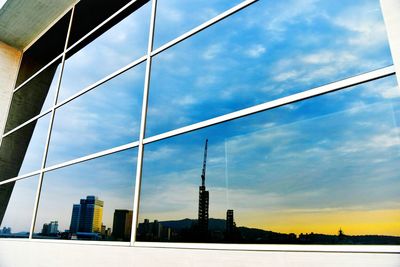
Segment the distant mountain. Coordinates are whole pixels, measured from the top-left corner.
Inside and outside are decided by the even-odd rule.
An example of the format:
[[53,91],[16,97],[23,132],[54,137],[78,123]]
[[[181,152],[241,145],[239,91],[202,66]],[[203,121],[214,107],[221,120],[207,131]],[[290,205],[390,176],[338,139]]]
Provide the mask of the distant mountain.
[[197,220],[194,220],[186,218],[181,220],[162,221],[159,223],[163,225],[163,227],[171,228],[176,230],[180,230],[188,228],[191,228],[194,222],[197,222]]
[[[372,235],[360,235],[354,236],[342,234],[338,235],[330,235],[314,233],[303,234],[297,235],[293,233],[280,233],[261,229],[244,227],[245,226],[236,227],[234,232],[229,235],[226,234],[226,220],[210,218],[208,226],[209,232],[209,236],[199,242],[220,242],[264,244],[347,244],[396,245],[400,245],[400,237],[394,236]],[[154,230],[149,230],[154,234],[143,233],[140,239],[144,240],[153,241],[161,240],[168,241],[165,232],[168,227],[172,229],[172,234],[168,240],[174,242],[196,242],[200,240],[196,230],[197,220],[186,218],[179,220],[159,221],[165,231],[161,236],[156,236]],[[139,226],[144,224],[142,222]]]
[[[193,219],[186,218],[184,219],[180,220],[162,221],[158,222],[163,225],[163,227],[171,228],[177,230],[188,229],[190,228],[197,223],[197,219]],[[222,219],[218,219],[210,218],[209,221],[209,230],[214,231],[225,231],[226,227],[226,220]]]

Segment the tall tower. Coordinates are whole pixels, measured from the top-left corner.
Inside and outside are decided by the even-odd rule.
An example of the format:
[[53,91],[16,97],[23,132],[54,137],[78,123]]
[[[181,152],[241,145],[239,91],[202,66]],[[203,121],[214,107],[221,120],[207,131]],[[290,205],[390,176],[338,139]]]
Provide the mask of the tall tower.
[[86,199],[81,199],[79,204],[74,204],[72,214],[70,228],[70,233],[83,232],[94,232],[101,233],[101,227],[103,212],[103,208],[104,202],[100,200],[94,196],[87,196]]
[[124,241],[130,241],[132,223],[133,211],[131,210],[127,210],[117,209],[114,211],[112,236],[117,240]]
[[205,182],[206,166],[207,155],[208,139],[206,139],[205,146],[203,164],[202,172],[201,177],[202,183],[200,187],[199,188],[199,198],[198,219],[198,223],[199,231],[202,233],[207,233],[208,231],[209,208],[209,191],[206,190]]
[[233,233],[234,231],[235,226],[234,219],[234,211],[230,209],[228,209],[226,215],[226,232],[228,235]]

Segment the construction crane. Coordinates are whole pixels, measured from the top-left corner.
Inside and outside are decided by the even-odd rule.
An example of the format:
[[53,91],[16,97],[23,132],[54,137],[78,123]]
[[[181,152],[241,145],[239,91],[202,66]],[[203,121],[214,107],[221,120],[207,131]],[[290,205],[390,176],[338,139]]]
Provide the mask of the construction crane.
[[207,155],[208,143],[208,139],[206,139],[204,153],[203,165],[201,177],[202,181],[202,186],[205,186],[205,181],[206,165]]

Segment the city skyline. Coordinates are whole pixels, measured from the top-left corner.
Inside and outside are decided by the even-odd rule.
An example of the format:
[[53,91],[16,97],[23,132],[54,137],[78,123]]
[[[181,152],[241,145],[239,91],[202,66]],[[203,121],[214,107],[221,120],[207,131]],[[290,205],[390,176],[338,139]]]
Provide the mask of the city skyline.
[[[211,197],[210,218],[223,218],[225,210],[232,208],[236,211],[238,224],[282,232],[321,232],[335,234],[340,226],[350,234],[378,234],[400,235],[398,195],[395,189],[398,182],[398,133],[399,113],[392,111],[398,107],[398,97],[385,98],[377,94],[397,92],[395,79],[390,77],[379,81],[293,104],[252,116],[155,143],[146,147],[143,170],[140,217],[158,221],[180,218],[195,218],[195,193],[193,177],[198,173],[195,162],[202,156],[193,143],[199,144],[201,139],[213,136],[208,169],[208,184]],[[360,92],[364,94],[363,99],[370,101],[355,105],[350,101],[344,105],[337,100],[349,99]],[[299,120],[286,115],[294,113],[302,114]],[[167,198],[165,194],[180,196]],[[245,131],[249,124],[253,130]],[[229,130],[235,133],[224,136]],[[338,110],[339,103],[344,110]],[[178,166],[169,170],[168,166]],[[325,107],[323,112],[319,106]]]
[[[376,234],[380,229],[375,228],[373,233],[368,233],[363,227],[358,224],[358,231],[362,232],[358,234],[349,234],[344,232],[342,227],[337,228],[336,233],[330,233],[324,232],[321,227],[315,227],[311,219],[307,222],[311,230],[298,232],[294,231],[277,231],[266,226],[265,228],[253,227],[242,222],[237,226],[234,215],[234,210],[230,209],[226,210],[226,219],[214,218],[210,218],[208,213],[209,209],[209,205],[213,206],[213,202],[208,201],[210,196],[209,191],[206,191],[206,174],[208,143],[208,137],[205,141],[204,152],[198,198],[198,215],[197,220],[188,218],[177,218],[167,221],[156,219],[152,222],[147,218],[138,223],[136,236],[136,240],[140,241],[167,242],[201,242],[257,243],[300,244],[400,244],[400,236],[391,236],[387,234]],[[291,230],[296,229],[292,219],[290,223]],[[337,220],[331,224],[337,226]],[[284,224],[284,221],[280,220],[280,225]],[[352,221],[347,218],[347,221]]]
[[[320,230],[327,233],[336,233],[339,226],[349,233],[380,231],[399,235],[399,201],[396,190],[398,183],[399,89],[393,76],[338,92],[288,105],[238,120],[245,123],[226,123],[145,146],[142,198],[139,216],[153,219],[196,218],[197,188],[192,177],[198,177],[199,147],[205,136],[212,136],[213,144],[210,152],[208,189],[213,203],[209,210],[210,218],[224,218],[226,209],[234,209],[239,224],[285,232],[307,232]],[[250,19],[261,3],[255,5],[206,30],[210,36],[230,37],[228,41],[219,39],[216,45],[201,33],[154,57],[146,132],[148,136],[193,123],[264,101],[274,99],[369,70],[390,65],[391,60],[378,4],[373,1],[356,1],[340,7],[321,1],[294,1],[288,6],[270,1],[272,13]],[[46,222],[59,218],[60,227],[68,225],[67,208],[71,201],[90,191],[107,198],[108,205],[125,209],[132,209],[137,150],[132,155],[115,159],[106,156],[101,164],[95,164],[89,168],[72,166],[45,174],[41,200],[39,206],[36,232]],[[82,155],[136,140],[133,133],[139,127],[129,118],[116,114],[98,123],[99,119],[112,110],[106,100],[117,103],[122,99],[133,99],[139,112],[142,95],[129,89],[131,82],[141,85],[142,77],[133,70],[126,78],[117,77],[104,85],[105,90],[93,90],[96,101],[86,98],[69,110],[69,117],[92,143],[84,146],[73,138],[76,128],[55,129],[65,135],[51,140],[50,149],[55,149],[54,162]],[[19,216],[18,201],[12,201],[9,212],[19,226],[14,229],[30,229],[31,211]],[[14,196],[26,203],[23,210],[32,210],[37,184],[31,184],[18,193],[19,181]],[[28,170],[32,158],[40,160],[44,148],[34,143],[22,168]],[[254,44],[233,34],[226,36],[230,29],[257,36],[259,42]],[[236,57],[252,64],[248,69],[238,68]],[[98,48],[106,51],[108,40],[120,42],[109,37],[102,40]],[[196,73],[207,73],[211,65],[217,75],[197,77]],[[107,226],[112,224],[112,208],[104,215]],[[106,94],[113,81],[120,94]],[[47,123],[40,123],[38,131],[47,134]],[[351,14],[359,7],[360,19],[355,20]],[[219,77],[243,78],[232,83]],[[296,32],[302,28],[310,30],[300,37]],[[75,80],[65,79],[63,86],[73,85]],[[186,54],[193,54],[193,61],[181,59]],[[74,140],[76,149],[61,149],[62,144],[71,147]],[[242,20],[251,21],[242,28],[238,26]],[[88,73],[92,81],[97,79],[97,73]],[[118,188],[117,183],[130,184],[125,188]],[[89,65],[79,62],[82,68],[90,70]],[[325,31],[331,32],[334,39],[327,38]],[[253,73],[251,66],[263,66]],[[267,20],[277,13],[283,17]],[[318,31],[312,32],[315,25],[321,26]],[[91,51],[81,53],[84,59]],[[128,105],[118,111],[124,113]],[[137,68],[140,74],[144,66]],[[165,95],[162,90],[171,90]],[[125,167],[119,170],[122,161]],[[194,55],[192,49],[200,52]],[[99,106],[106,107],[99,112]],[[70,68],[78,67],[71,63]]]

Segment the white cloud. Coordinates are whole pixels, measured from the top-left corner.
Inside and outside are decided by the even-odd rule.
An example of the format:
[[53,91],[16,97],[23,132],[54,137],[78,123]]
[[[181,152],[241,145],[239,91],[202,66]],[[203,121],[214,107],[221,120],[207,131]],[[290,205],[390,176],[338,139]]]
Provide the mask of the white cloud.
[[218,11],[211,7],[206,7],[199,10],[198,9],[199,16],[201,21],[205,21],[218,15],[219,15],[220,11]]
[[372,136],[367,144],[364,144],[365,147],[367,147],[375,149],[386,149],[388,148],[400,146],[400,128],[392,128],[386,132]]
[[363,93],[363,97],[367,97],[372,96],[381,98],[386,99],[392,99],[400,97],[400,89],[397,84],[396,80],[393,78],[391,79],[385,79],[381,82],[377,84],[378,83],[368,83],[364,85],[365,89]]
[[387,88],[381,91],[383,98],[389,99],[396,98],[400,97],[400,88],[398,86],[394,86],[396,87]]
[[179,7],[174,7],[173,5],[169,4],[163,6],[161,14],[162,14],[162,18],[160,18],[160,21],[178,23],[180,23],[184,21],[185,16],[182,9],[179,9]]
[[160,148],[155,150],[145,150],[145,158],[146,162],[154,161],[158,161],[167,160],[174,156],[175,156],[178,151],[174,148],[164,146]]
[[205,49],[205,50],[202,55],[202,58],[205,60],[212,60],[218,56],[223,50],[223,45],[221,44],[213,44],[209,46]]
[[297,71],[293,70],[285,72],[282,72],[272,78],[275,80],[275,81],[280,82],[289,80],[298,78],[301,73]]
[[200,88],[214,84],[218,81],[218,77],[212,74],[205,74],[203,75],[199,74],[201,75],[197,78],[195,83],[197,87],[202,87]]
[[172,101],[172,103],[176,105],[183,106],[193,105],[199,101],[193,96],[191,95],[184,95],[180,98],[174,98]]
[[263,45],[259,44],[254,44],[246,50],[245,49],[245,53],[248,57],[253,58],[258,58],[263,55],[266,51],[266,49]]
[[320,50],[310,54],[305,54],[304,56],[300,56],[298,57],[303,63],[308,64],[322,65],[327,64],[339,64],[341,65],[348,64],[357,60],[358,59],[355,55],[344,50],[345,51],[325,50]]
[[271,7],[265,11],[267,14],[266,26],[269,31],[274,32],[284,32],[290,24],[294,24],[297,20],[306,18],[311,19],[318,14],[318,10],[315,3],[319,0],[293,0],[288,2],[279,2],[274,6],[271,5]]
[[60,94],[61,100],[91,84],[101,79],[122,67],[144,55],[147,49],[148,19],[150,9],[150,5],[147,4],[136,12],[129,16],[83,48],[78,52],[66,60]]
[[332,18],[334,24],[344,28],[353,33],[348,39],[348,43],[352,45],[356,45],[366,49],[367,48],[371,49],[372,46],[379,46],[387,43],[387,39],[385,26],[383,22],[380,9],[375,5],[367,3],[363,5],[357,5],[346,9],[340,14],[334,18]]
[[[271,74],[274,81],[281,82],[294,82],[304,84],[306,85],[312,83],[322,80],[334,80],[339,75],[343,75],[343,73],[347,73],[349,69],[357,69],[361,66],[370,64],[365,60],[360,60],[359,55],[357,54],[352,54],[345,50],[339,50],[322,50],[310,53],[298,54],[290,58],[283,58],[274,63],[272,68],[268,69],[267,72]],[[282,88],[280,91],[285,91],[289,89],[287,86]]]

